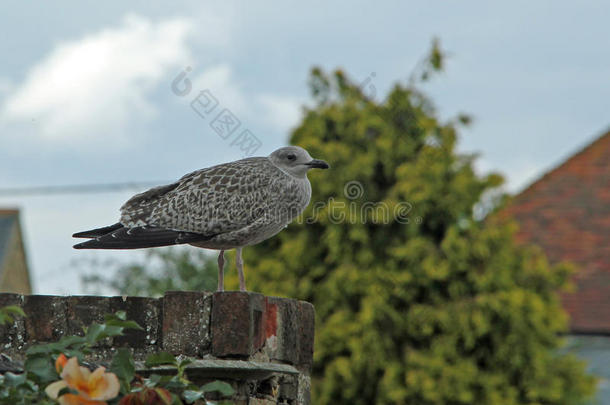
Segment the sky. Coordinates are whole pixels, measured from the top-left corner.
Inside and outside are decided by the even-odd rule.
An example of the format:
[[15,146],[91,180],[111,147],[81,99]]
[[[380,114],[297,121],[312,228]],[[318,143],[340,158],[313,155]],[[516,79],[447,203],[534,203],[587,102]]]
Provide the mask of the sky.
[[[444,120],[464,112],[473,115],[473,125],[461,132],[459,151],[480,154],[475,167],[481,174],[496,170],[507,178],[506,190],[515,193],[606,131],[610,124],[610,26],[606,23],[610,5],[603,1],[423,2],[376,1],[298,2],[175,1],[171,2],[147,1],[106,1],[4,2],[0,7],[0,167],[0,208],[19,207],[34,291],[43,294],[83,294],[80,276],[87,271],[87,260],[130,261],[141,257],[142,252],[94,252],[73,250],[71,233],[117,222],[119,207],[132,195],[146,188],[142,186],[112,192],[26,195],[1,192],[4,188],[132,182],[158,184],[172,181],[193,170],[246,156],[237,139],[245,131],[261,143],[254,155],[266,155],[287,143],[290,132],[299,122],[303,106],[310,102],[307,77],[313,65],[328,71],[342,67],[353,80],[369,82],[381,96],[397,81],[404,82],[436,36],[448,54],[446,72],[424,86]],[[220,111],[241,122],[235,133],[225,139],[214,130],[213,120]],[[190,104],[196,98],[206,107],[196,113]]]

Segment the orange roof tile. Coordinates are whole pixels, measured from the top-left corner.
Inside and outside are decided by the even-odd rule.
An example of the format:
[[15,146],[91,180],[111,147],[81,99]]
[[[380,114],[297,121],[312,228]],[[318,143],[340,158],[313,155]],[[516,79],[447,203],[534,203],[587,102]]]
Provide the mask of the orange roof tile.
[[571,331],[579,333],[610,333],[610,132],[608,132],[544,176],[514,198],[504,213],[513,218],[521,225],[517,236],[519,241],[536,244],[543,248],[552,263],[567,261],[574,263],[579,267],[573,279],[576,289],[573,293],[562,293],[563,306],[571,316]]

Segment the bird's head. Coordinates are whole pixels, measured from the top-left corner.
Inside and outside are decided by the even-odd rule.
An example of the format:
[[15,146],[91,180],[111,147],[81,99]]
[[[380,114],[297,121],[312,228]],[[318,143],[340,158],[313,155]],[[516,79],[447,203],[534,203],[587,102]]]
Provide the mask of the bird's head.
[[313,159],[305,149],[295,146],[287,146],[279,149],[270,154],[268,157],[273,164],[285,172],[295,177],[302,178],[306,176],[308,170],[314,168],[328,169],[331,166],[323,160]]

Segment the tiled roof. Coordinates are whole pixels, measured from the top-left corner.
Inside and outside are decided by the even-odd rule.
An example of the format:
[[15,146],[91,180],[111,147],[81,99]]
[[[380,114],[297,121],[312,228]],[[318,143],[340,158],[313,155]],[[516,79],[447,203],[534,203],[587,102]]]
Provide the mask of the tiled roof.
[[18,216],[18,211],[14,210],[0,210],[0,272],[2,269],[2,265],[5,255],[7,252],[9,243],[13,228],[17,222]]
[[520,224],[519,241],[535,243],[543,248],[552,263],[567,261],[576,264],[578,269],[573,279],[576,290],[572,293],[562,293],[563,306],[571,316],[571,331],[579,333],[610,333],[610,132],[608,132],[541,178],[516,197],[505,211]]

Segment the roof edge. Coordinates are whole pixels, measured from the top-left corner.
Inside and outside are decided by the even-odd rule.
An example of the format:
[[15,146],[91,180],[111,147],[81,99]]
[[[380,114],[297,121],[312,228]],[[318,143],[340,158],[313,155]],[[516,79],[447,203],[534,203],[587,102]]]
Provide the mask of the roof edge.
[[0,208],[0,215],[19,215],[20,211],[20,209],[18,208]]
[[578,156],[583,154],[607,137],[610,137],[610,127],[605,130],[597,137],[595,139],[560,161],[558,164],[556,164],[542,174],[534,180],[527,186],[519,192],[513,195],[513,199],[514,199],[526,193],[536,185],[554,173],[563,166],[570,161]]

